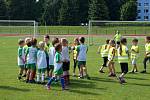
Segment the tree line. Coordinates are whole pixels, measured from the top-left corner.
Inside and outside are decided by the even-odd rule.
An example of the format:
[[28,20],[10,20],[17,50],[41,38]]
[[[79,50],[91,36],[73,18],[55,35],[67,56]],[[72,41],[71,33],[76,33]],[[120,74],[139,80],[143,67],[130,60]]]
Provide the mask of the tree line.
[[137,0],[0,0],[0,20],[34,20],[38,21],[40,25],[79,25],[82,23],[87,23],[89,19],[90,20],[135,20],[137,15]]

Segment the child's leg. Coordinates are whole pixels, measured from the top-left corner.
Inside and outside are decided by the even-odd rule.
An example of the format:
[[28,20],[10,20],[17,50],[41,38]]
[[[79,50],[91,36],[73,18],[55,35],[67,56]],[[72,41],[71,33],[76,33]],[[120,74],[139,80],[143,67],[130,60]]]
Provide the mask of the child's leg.
[[120,74],[121,81],[126,82],[124,80],[124,76],[127,74],[128,70],[128,63],[120,63],[122,72],[121,76]]
[[83,65],[80,65],[80,77],[83,77]]
[[113,61],[111,65],[112,67],[112,71],[113,75],[116,75],[115,72],[114,62]]
[[44,82],[45,74],[46,73],[42,73],[41,81]]
[[111,62],[110,61],[108,62],[109,74],[112,74]]
[[38,69],[37,78],[37,82],[40,82],[40,77],[41,69]]
[[63,71],[63,76],[65,84],[66,85],[68,85],[67,72],[68,71]]
[[148,57],[145,57],[143,62],[144,66],[144,71],[146,71],[146,64],[148,60]]
[[20,66],[18,78],[20,80],[22,76],[24,68]]
[[73,59],[74,62],[73,73],[75,75],[76,66],[77,62],[76,64],[76,59]]
[[66,89],[65,88],[65,81],[63,75],[61,75],[60,82],[61,82],[62,90]]
[[52,83],[55,79],[55,76],[54,76],[50,78],[47,84],[47,87],[49,90]]

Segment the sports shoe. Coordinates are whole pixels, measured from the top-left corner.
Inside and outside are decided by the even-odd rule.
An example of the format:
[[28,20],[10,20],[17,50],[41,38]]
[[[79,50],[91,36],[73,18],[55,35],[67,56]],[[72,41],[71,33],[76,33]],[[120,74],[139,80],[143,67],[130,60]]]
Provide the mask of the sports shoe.
[[82,76],[77,77],[80,79],[81,79],[85,78]]
[[26,77],[26,74],[25,74],[21,77]]
[[106,73],[102,70],[99,70],[100,73]]
[[118,79],[121,85],[122,83],[123,85],[122,77],[118,77]]
[[146,70],[144,70],[139,73],[146,73]]
[[20,76],[18,76],[17,79],[20,80],[23,78]]
[[129,73],[134,73],[134,71],[129,71]]

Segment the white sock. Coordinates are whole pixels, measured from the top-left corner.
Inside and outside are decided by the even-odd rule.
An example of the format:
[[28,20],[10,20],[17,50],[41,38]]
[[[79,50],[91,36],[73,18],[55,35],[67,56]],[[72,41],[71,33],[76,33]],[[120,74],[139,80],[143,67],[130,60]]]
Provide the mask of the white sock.
[[42,78],[41,79],[43,83],[44,81],[45,75],[46,74],[42,73]]
[[40,73],[37,73],[37,82],[41,81],[40,80]]

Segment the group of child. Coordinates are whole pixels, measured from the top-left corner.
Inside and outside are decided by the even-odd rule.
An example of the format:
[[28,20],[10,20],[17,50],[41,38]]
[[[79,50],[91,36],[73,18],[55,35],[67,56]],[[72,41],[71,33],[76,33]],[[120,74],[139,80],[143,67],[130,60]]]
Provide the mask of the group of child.
[[[23,78],[21,77],[26,77],[26,82],[29,83],[36,83],[34,82],[41,83],[45,83],[45,72],[47,72],[48,83],[46,85],[47,89],[50,89],[51,85],[51,84],[54,80],[56,82],[60,80],[62,86],[62,90],[64,90],[68,89],[68,86],[70,82],[70,77],[69,79],[70,73],[69,75],[70,65],[70,52],[73,52],[74,68],[73,72],[73,76],[75,76],[75,70],[77,65],[78,65],[79,73],[79,78],[83,78],[86,77],[87,79],[91,79],[90,78],[87,73],[86,64],[86,56],[88,49],[88,47],[84,44],[85,42],[85,38],[83,37],[75,38],[74,41],[74,45],[70,47],[68,44],[68,40],[64,38],[53,38],[51,44],[49,43],[50,39],[49,35],[45,35],[44,38],[44,40],[39,42],[37,46],[37,40],[36,38],[32,38],[20,39],[18,42],[19,46],[18,51],[18,65],[20,69],[19,72],[18,78],[19,80]],[[37,73],[36,75],[36,71],[37,69]],[[35,80],[36,77],[36,82]]]
[[[127,82],[125,81],[124,76],[127,74],[128,70],[128,65],[130,58],[131,60],[131,62],[133,66],[131,71],[129,72],[132,73],[138,72],[137,64],[137,60],[139,55],[139,52],[138,39],[134,38],[132,41],[132,46],[130,50],[128,49],[127,44],[127,39],[125,38],[119,38],[121,39],[117,39],[117,41],[113,40],[106,40],[106,44],[103,45],[99,47],[98,52],[99,53],[101,53],[101,57],[103,58],[103,63],[99,70],[100,73],[104,73],[103,70],[103,68],[108,66],[109,70],[109,75],[107,76],[112,77],[116,77],[115,69],[114,65],[116,60],[118,60],[119,65],[120,63],[121,68],[121,72],[122,72],[120,76],[116,78],[120,79],[119,80],[119,82],[122,84]],[[145,40],[146,43],[145,48],[145,57],[143,62],[144,64],[144,70],[140,72],[142,73],[146,73],[146,64],[149,59],[150,62],[150,38],[148,35]],[[119,37],[121,37],[120,34]]]

